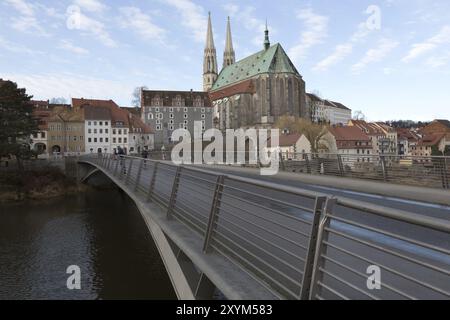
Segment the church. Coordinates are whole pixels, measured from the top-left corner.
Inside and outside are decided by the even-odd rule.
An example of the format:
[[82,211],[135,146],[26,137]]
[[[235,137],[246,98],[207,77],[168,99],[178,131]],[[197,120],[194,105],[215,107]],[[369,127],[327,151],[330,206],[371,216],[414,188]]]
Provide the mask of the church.
[[206,44],[204,52],[203,77],[203,89],[208,92],[215,111],[214,126],[220,130],[244,128],[270,128],[275,124],[279,117],[286,115],[310,119],[306,101],[305,82],[300,74],[280,44],[271,45],[267,25],[262,50],[239,61],[235,62],[235,52],[233,48],[230,20],[228,17],[225,47],[222,68],[219,74],[216,50],[214,43],[211,16],[209,13],[207,31]]

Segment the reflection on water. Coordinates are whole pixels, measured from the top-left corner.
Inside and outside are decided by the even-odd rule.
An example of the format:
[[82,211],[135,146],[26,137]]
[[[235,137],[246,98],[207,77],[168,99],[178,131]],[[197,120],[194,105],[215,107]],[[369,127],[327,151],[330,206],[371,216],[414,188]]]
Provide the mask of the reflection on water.
[[[117,190],[92,190],[85,193],[67,197],[37,202],[25,202],[0,206],[0,299],[175,299],[176,297],[158,252],[143,220],[131,200],[125,195]],[[68,290],[66,286],[68,275],[65,270],[71,265],[78,265],[81,269],[81,290]]]

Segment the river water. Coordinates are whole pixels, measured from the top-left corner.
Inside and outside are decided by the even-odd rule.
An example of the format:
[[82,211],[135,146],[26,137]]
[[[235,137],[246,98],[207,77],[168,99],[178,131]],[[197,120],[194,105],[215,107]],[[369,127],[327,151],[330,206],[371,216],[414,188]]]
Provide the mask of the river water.
[[[71,196],[43,201],[30,201],[0,206],[0,299],[177,299],[162,261],[146,226],[137,209],[129,198],[118,190],[100,190],[92,189],[86,192]],[[71,290],[67,289],[67,280],[71,275],[66,273],[68,267],[73,265],[79,266],[81,273],[81,290]]]

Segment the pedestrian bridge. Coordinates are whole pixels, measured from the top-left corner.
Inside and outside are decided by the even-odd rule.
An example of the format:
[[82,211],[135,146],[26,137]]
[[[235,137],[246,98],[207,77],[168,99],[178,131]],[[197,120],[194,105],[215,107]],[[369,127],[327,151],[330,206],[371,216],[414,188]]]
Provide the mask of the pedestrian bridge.
[[99,174],[104,174],[134,200],[144,219],[158,248],[178,297],[182,299],[378,299],[450,299],[450,221],[345,198],[238,176],[186,166],[177,166],[168,162],[110,155],[88,155],[78,158],[80,177],[82,182]]

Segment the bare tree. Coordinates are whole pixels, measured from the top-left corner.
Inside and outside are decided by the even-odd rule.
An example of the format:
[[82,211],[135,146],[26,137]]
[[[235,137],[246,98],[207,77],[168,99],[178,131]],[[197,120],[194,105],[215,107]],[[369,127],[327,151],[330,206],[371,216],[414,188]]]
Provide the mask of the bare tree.
[[361,120],[365,121],[366,119],[366,117],[362,111],[358,110],[359,111],[355,111],[353,117],[354,120]]
[[50,99],[49,103],[52,104],[58,104],[60,105],[67,104],[67,100],[63,97],[55,97],[51,99]]
[[133,92],[132,97],[132,105],[136,107],[140,107],[141,99],[141,90],[144,90],[149,89],[145,86],[140,86],[142,87],[136,87]]
[[287,130],[290,134],[294,133],[303,134],[307,138],[311,145],[311,153],[317,153],[324,146],[323,139],[327,132],[327,127],[323,125],[315,124],[310,121],[305,119],[288,116],[280,117],[275,126],[281,130]]

